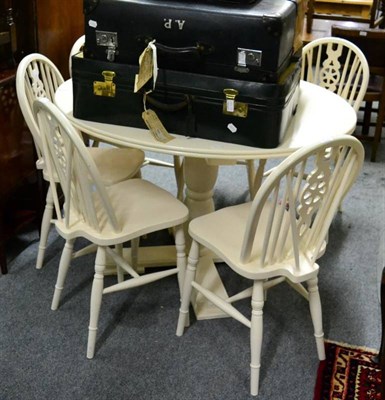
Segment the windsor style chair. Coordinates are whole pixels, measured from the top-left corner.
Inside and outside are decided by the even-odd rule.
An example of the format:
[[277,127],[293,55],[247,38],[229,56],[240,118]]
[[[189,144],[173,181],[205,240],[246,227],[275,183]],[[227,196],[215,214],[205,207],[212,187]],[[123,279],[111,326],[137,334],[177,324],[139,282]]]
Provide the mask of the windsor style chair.
[[[74,240],[78,237],[86,238],[97,247],[95,270],[90,302],[90,316],[87,357],[94,358],[98,322],[103,295],[144,285],[177,273],[180,287],[183,280],[186,264],[184,231],[183,224],[188,220],[188,210],[186,206],[167,191],[143,179],[130,179],[108,186],[104,185],[97,167],[84,143],[65,115],[47,99],[42,98],[35,101],[33,107],[35,116],[38,121],[42,139],[47,172],[52,189],[55,207],[58,216],[55,225],[58,232],[66,241],[60,262],[57,281],[51,308],[57,309],[72,255]],[[176,268],[139,275],[130,263],[123,258],[123,243],[135,240],[141,236],[165,229],[173,229],[175,233],[176,253]],[[107,255],[116,263],[118,270],[118,283],[104,288],[104,275]],[[65,199],[63,214],[57,201],[56,178],[57,176]],[[124,280],[123,271],[131,277]],[[180,298],[179,293],[175,298],[178,303]]]
[[[45,161],[42,149],[42,140],[40,131],[32,111],[33,101],[38,98],[49,98],[52,102],[56,90],[60,84],[64,82],[62,75],[54,64],[48,58],[41,54],[36,53],[25,56],[18,66],[16,76],[16,89],[18,101],[25,120],[34,140],[37,155],[36,168],[42,171],[44,180],[48,181],[48,177],[46,173]],[[131,178],[139,173],[144,161],[144,152],[138,149],[108,148],[89,148],[88,150],[99,169],[105,184],[110,184],[122,181]],[[46,203],[41,226],[39,247],[36,264],[36,268],[40,269],[43,264],[49,231],[53,217],[53,208],[52,188],[49,187],[46,198]]]
[[[250,329],[251,360],[250,367],[250,390],[252,395],[258,395],[263,331],[263,308],[265,300],[265,290],[285,280],[309,301],[310,312],[313,323],[318,356],[320,360],[325,359],[321,305],[317,282],[319,267],[317,260],[325,251],[329,227],[340,203],[354,182],[363,164],[364,152],[362,144],[351,135],[298,150],[276,167],[263,183],[252,202],[225,208],[192,220],[189,225],[189,234],[193,240],[189,254],[186,275],[182,293],[182,300],[176,334],[180,337],[189,323],[189,303],[197,291],[223,311]],[[200,250],[203,246],[223,261],[236,273],[252,281],[251,287],[227,299],[221,298],[205,286],[205,282],[198,283],[195,279]],[[232,303],[251,296],[251,319],[242,314]],[[302,284],[307,283],[307,291]]]

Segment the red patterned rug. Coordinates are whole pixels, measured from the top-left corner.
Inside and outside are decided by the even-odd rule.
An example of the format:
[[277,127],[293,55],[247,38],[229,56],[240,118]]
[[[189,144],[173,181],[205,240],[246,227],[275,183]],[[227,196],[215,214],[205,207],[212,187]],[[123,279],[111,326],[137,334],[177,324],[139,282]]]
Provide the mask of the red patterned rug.
[[314,400],[381,400],[381,372],[378,364],[372,361],[373,356],[378,354],[374,351],[366,348],[356,347],[344,344],[326,341],[326,360],[320,363],[315,390]]

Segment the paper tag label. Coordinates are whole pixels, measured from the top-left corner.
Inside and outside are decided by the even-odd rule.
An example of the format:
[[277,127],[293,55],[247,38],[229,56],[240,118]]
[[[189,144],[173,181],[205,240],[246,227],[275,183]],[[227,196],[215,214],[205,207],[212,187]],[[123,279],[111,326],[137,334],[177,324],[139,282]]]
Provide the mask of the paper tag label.
[[155,85],[156,83],[158,70],[157,63],[157,56],[156,47],[154,43],[156,41],[151,41],[142,53],[139,58],[139,73],[135,76],[135,80],[134,93],[138,92],[152,77],[153,79],[153,89],[155,89]]
[[153,90],[155,90],[155,87],[157,79],[158,73],[157,54],[157,49],[155,45],[155,39],[148,44],[148,45],[152,50],[153,71]]
[[153,76],[153,63],[152,48],[147,47],[140,56],[139,61],[139,73],[135,77],[135,82],[134,91],[135,93],[141,89]]
[[142,117],[148,128],[156,140],[164,143],[168,142],[174,138],[166,129],[154,111],[149,108],[142,113]]

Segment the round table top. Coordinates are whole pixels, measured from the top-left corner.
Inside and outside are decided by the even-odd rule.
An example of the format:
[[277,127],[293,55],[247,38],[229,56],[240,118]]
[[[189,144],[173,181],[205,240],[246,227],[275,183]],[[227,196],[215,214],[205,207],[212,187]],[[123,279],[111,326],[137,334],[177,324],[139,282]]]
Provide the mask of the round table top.
[[176,138],[166,143],[156,140],[147,129],[143,129],[88,121],[75,118],[72,113],[73,103],[72,80],[68,80],[59,87],[55,95],[55,103],[67,116],[76,128],[102,141],[121,146],[137,148],[144,150],[196,158],[234,160],[263,159],[284,157],[290,154],[298,148],[323,142],[341,135],[352,134],[355,130],[357,119],[356,113],[346,100],[327,90],[311,83],[304,81],[300,81],[300,90],[299,101],[296,114],[291,121],[281,144],[276,148],[268,149],[252,147],[173,134]]

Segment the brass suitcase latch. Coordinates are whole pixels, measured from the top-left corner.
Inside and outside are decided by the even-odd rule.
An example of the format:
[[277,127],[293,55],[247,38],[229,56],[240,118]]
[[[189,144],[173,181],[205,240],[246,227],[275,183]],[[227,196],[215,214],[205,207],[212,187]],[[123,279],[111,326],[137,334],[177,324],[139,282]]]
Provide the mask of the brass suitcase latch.
[[248,109],[248,104],[235,101],[236,96],[238,95],[238,91],[234,89],[224,89],[223,91],[225,95],[225,99],[223,103],[223,114],[230,115],[237,117],[245,118],[247,117]]
[[116,74],[112,71],[103,71],[102,74],[104,77],[104,81],[94,81],[93,85],[93,89],[94,95],[98,96],[111,97],[115,97],[116,91],[116,84],[112,81]]

